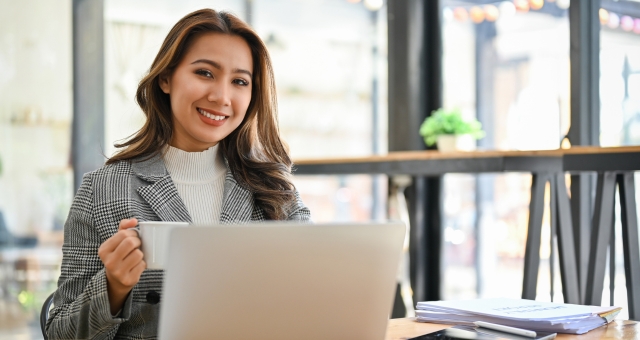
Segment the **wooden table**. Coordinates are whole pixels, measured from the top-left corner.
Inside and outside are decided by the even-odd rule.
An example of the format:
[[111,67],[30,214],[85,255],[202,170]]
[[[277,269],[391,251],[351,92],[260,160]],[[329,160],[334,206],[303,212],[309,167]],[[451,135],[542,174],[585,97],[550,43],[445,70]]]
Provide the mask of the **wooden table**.
[[[608,325],[591,331],[582,335],[558,334],[556,339],[563,340],[575,340],[618,339],[640,339],[640,323],[633,321],[616,321]],[[386,340],[403,340],[443,329],[451,326],[446,325],[418,322],[414,321],[414,318],[403,318],[401,319],[391,319],[388,324],[387,331]]]

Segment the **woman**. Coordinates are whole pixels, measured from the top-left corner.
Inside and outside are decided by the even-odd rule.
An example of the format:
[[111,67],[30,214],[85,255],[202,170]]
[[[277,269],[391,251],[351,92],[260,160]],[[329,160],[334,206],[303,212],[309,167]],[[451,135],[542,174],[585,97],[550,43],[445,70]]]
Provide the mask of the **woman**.
[[302,203],[290,179],[292,162],[278,132],[273,72],[267,49],[256,33],[232,14],[205,9],[194,12],[181,19],[168,34],[146,77],[139,83],[136,98],[147,119],[141,130],[125,143],[116,146],[122,148],[104,167],[85,175],[73,203],[65,228],[62,270],[47,326],[49,339],[92,338],[156,338],[163,271],[147,270],[136,232],[128,229],[136,226],[138,220],[185,221],[195,223],[240,223],[269,220],[309,221],[309,211]]

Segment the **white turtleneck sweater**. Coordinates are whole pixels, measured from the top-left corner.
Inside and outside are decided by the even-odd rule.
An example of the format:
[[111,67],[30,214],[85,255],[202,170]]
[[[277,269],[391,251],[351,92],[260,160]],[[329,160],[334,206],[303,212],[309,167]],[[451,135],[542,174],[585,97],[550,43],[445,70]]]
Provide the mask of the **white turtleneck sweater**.
[[187,152],[168,145],[164,155],[165,165],[177,189],[178,193],[185,204],[194,224],[207,224],[219,222],[222,205],[225,178],[227,169],[223,159],[218,154],[218,145],[201,152]]

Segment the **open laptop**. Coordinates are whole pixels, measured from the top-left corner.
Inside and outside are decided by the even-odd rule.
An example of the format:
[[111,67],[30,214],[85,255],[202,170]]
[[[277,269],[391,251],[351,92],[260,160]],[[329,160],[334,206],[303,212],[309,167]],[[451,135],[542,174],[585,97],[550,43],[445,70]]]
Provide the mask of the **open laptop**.
[[189,227],[172,230],[162,298],[159,335],[161,339],[384,339],[396,286],[396,275],[405,234],[405,226],[401,222],[360,224],[306,224],[274,223],[246,225]]

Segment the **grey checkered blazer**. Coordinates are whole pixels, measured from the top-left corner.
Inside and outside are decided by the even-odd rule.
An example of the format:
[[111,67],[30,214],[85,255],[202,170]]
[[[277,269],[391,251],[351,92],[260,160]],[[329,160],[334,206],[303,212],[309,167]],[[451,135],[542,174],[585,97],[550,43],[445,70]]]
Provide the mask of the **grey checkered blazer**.
[[[118,231],[119,222],[123,219],[134,217],[141,221],[192,221],[160,156],[145,161],[135,162],[124,161],[109,165],[84,175],[82,183],[73,201],[64,230],[63,256],[61,274],[54,297],[54,307],[47,322],[46,329],[49,339],[151,339],[157,336],[163,275],[163,270],[145,270],[126,301],[119,317],[111,317],[105,270],[97,252],[100,245]],[[223,204],[220,219],[221,224],[242,223],[266,220],[263,212],[255,203],[251,193],[240,186],[228,170],[224,187]],[[296,192],[297,202],[289,208],[289,220],[309,221],[310,214]]]

